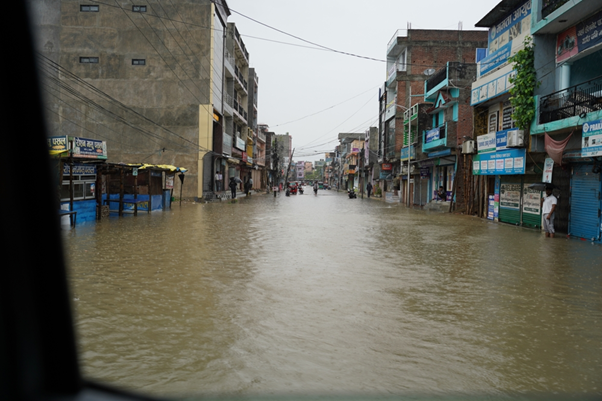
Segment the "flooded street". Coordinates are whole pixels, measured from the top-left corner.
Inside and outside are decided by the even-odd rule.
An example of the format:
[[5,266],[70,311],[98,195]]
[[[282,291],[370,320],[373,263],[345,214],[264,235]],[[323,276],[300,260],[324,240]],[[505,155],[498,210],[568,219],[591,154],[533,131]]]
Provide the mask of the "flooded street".
[[236,203],[174,204],[171,211],[116,218],[64,232],[76,324],[86,377],[151,394],[190,395],[225,393],[238,395],[303,393],[444,394],[452,392],[495,395],[539,392],[602,395],[602,247],[584,241],[545,238],[540,232],[468,217],[412,210],[371,199],[349,200],[343,192],[321,191],[316,198],[307,187],[306,195],[276,197],[255,194]]

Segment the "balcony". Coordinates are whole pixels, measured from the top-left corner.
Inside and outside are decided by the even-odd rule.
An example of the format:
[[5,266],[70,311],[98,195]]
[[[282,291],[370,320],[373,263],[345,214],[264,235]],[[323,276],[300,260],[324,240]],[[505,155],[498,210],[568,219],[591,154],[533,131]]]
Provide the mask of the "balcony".
[[244,78],[243,75],[237,66],[235,66],[235,73],[236,79],[235,81],[242,90],[246,93],[248,93],[248,89],[247,82]]
[[592,112],[602,110],[602,75],[591,80],[548,95],[541,98],[540,105],[539,124],[544,124],[586,114]]
[[553,12],[569,1],[570,0],[543,0],[542,5],[541,13],[542,19],[544,19]]

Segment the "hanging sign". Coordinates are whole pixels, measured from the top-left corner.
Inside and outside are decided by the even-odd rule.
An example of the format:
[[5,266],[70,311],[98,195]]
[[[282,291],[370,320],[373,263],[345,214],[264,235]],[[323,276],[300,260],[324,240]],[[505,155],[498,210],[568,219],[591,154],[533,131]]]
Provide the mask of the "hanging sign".
[[552,176],[554,163],[553,159],[549,158],[546,158],[544,164],[544,169],[542,178],[542,182],[547,183],[551,183],[552,181]]
[[477,136],[477,140],[478,152],[480,154],[485,153],[496,152],[496,133],[490,133],[483,135]]

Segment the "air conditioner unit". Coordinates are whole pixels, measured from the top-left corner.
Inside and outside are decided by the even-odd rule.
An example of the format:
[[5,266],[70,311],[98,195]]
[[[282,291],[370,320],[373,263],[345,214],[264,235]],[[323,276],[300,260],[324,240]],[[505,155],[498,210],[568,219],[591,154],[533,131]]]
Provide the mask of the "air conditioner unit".
[[466,140],[462,145],[462,153],[465,154],[474,154],[475,152],[475,141],[473,140]]
[[507,134],[507,147],[514,147],[512,148],[520,147],[524,147],[524,131],[522,130],[517,130],[513,131],[509,131]]

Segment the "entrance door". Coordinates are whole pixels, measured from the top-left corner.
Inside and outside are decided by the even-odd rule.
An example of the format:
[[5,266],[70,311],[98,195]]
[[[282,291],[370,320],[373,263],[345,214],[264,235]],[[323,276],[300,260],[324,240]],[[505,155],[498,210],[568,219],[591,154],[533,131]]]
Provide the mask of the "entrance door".
[[592,165],[574,166],[572,173],[571,194],[569,225],[569,234],[578,237],[594,241],[600,241],[601,223],[600,211],[601,205],[600,196],[601,188],[600,173],[594,174],[592,171]]

